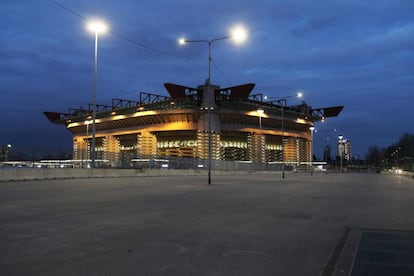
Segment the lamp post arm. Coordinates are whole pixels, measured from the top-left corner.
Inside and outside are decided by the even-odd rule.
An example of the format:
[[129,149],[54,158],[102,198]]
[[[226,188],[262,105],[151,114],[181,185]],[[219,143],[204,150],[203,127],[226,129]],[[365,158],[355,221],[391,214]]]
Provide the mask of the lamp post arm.
[[220,40],[229,39],[233,37],[231,36],[222,36],[224,37],[220,37],[210,40],[210,44],[211,44],[216,41]]
[[196,40],[186,40],[183,42],[188,43],[204,43],[208,44],[208,74],[207,83],[210,84],[211,74],[211,45],[216,41],[227,39],[231,38],[233,36],[225,36],[221,37],[215,38],[211,40],[202,40],[204,39]]
[[185,43],[205,43],[210,44],[211,42],[212,41],[204,40],[184,40]]

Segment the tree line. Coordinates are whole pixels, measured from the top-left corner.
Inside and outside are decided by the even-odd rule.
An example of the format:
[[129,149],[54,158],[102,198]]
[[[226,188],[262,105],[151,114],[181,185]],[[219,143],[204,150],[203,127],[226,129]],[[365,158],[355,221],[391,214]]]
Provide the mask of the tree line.
[[389,146],[382,148],[378,146],[373,146],[369,147],[367,155],[367,160],[370,165],[375,167],[379,169],[387,169],[396,168],[405,170],[410,171],[414,171],[414,134],[404,133],[400,138],[398,142]]

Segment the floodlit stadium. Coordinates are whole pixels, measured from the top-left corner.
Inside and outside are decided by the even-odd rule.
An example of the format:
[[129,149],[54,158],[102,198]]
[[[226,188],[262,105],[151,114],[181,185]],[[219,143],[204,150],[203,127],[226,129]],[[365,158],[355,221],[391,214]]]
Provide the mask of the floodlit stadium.
[[[298,166],[312,162],[312,134],[311,129],[317,121],[322,121],[329,117],[336,117],[344,107],[313,108],[305,103],[293,106],[287,104],[287,98],[267,98],[261,94],[251,94],[255,85],[251,83],[232,87],[224,88],[206,83],[195,88],[168,83],[164,85],[170,96],[140,92],[138,101],[113,99],[111,105],[96,105],[95,134],[95,158],[113,167],[134,167],[145,162],[156,163],[170,163],[169,167],[180,168],[185,167],[190,168],[207,166],[207,160],[213,161],[216,167],[228,160],[239,163],[271,164],[276,167],[283,163],[287,166]],[[92,118],[93,104],[87,110],[69,108],[67,113],[53,112],[43,112],[52,123],[65,125],[73,136],[73,160],[91,160],[92,130],[93,122]]]

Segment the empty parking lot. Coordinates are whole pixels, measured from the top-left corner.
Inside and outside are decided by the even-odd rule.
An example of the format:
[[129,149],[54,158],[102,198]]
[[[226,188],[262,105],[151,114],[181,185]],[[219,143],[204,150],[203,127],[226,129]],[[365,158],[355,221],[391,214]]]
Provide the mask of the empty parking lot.
[[213,185],[207,185],[206,176],[181,176],[44,180],[0,183],[0,275],[322,275],[329,275],[338,264],[343,244],[338,246],[347,229],[385,229],[403,231],[414,231],[414,182],[412,178],[396,175],[360,174],[288,174],[283,181],[279,175],[243,175],[215,176],[213,171]]

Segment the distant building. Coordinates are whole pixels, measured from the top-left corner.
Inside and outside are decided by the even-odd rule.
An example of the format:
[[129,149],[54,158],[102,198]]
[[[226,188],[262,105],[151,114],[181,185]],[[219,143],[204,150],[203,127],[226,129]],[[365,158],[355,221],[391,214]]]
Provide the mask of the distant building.
[[[312,145],[310,128],[317,121],[336,116],[342,111],[342,106],[315,109],[305,103],[293,106],[287,106],[286,98],[267,102],[261,94],[250,95],[255,85],[249,84],[225,88],[207,84],[193,88],[167,83],[164,85],[170,96],[165,96],[147,93],[141,93],[138,101],[113,99],[111,105],[97,105],[96,134],[96,159],[108,160],[113,166],[129,166],[132,160],[140,159],[173,158],[187,157],[196,160],[225,160],[258,163],[283,163],[295,165],[312,161]],[[66,126],[73,136],[73,159],[89,159],[92,134],[91,123],[92,105],[87,109],[69,109],[68,113],[50,112],[43,112],[51,122]]]
[[351,160],[351,144],[350,139],[344,138],[339,138],[338,141],[338,156],[344,160],[348,160],[347,161]]

